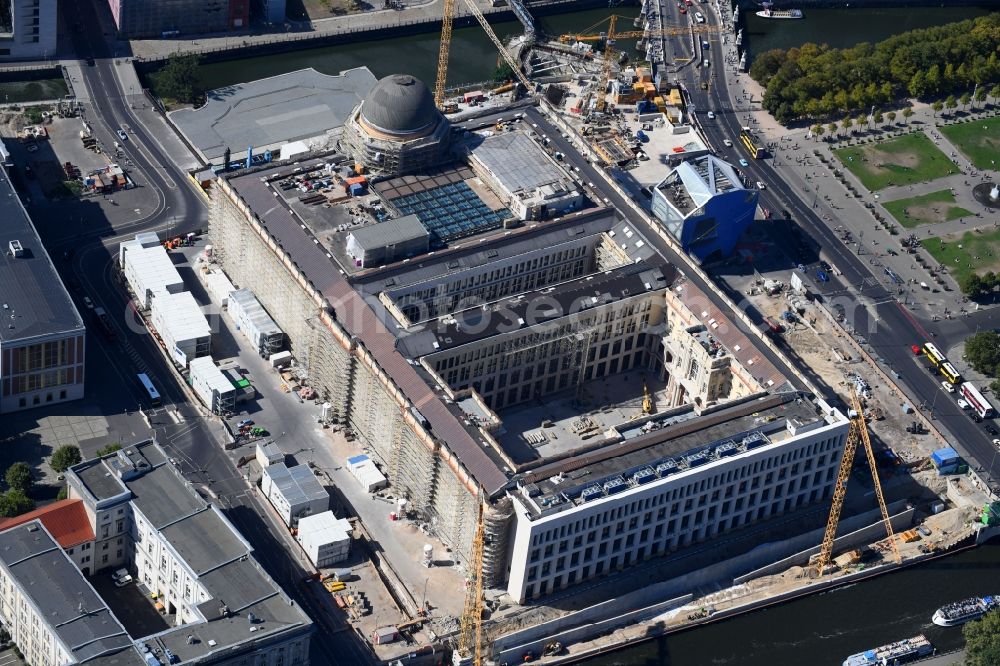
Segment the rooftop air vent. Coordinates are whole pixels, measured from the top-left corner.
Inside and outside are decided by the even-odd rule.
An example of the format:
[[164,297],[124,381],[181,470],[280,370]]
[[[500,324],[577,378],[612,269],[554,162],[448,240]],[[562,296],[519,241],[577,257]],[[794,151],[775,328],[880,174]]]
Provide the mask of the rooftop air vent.
[[11,240],[9,243],[9,247],[11,254],[15,257],[20,257],[24,256],[24,248],[19,240]]

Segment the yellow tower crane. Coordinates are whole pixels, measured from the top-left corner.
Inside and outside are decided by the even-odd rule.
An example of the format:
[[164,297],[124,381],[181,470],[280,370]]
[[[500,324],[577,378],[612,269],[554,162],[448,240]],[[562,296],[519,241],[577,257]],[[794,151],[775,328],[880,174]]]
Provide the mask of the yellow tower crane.
[[461,617],[459,639],[457,649],[460,660],[453,663],[467,663],[473,666],[481,666],[483,658],[482,618],[484,609],[483,584],[482,578],[484,535],[484,506],[480,502],[476,528],[468,571],[467,585],[463,613]]
[[859,440],[863,443],[872,475],[874,486],[887,534],[897,563],[901,563],[901,558],[882,490],[877,470],[876,462],[866,423],[862,403],[852,386],[851,393],[851,400],[855,415],[851,420],[848,437],[840,464],[830,512],[819,555],[816,561],[816,573],[821,576],[831,561],[835,538],[845,496],[846,490]]
[[[444,3],[437,75],[435,86],[435,104],[439,109],[444,110],[444,95],[447,79],[447,72],[454,14],[457,0],[445,0]],[[531,84],[520,68],[519,64],[512,58],[479,9],[474,0],[465,0],[467,7],[480,24],[490,39],[498,49],[501,56],[527,92],[531,93]]]
[[[618,15],[612,15],[606,20],[608,24],[607,30],[594,33],[592,31],[602,26],[604,19],[578,34],[564,34],[559,36],[559,41],[563,43],[594,41],[605,41],[604,61],[600,81],[605,87],[610,77],[615,41],[621,39],[630,39],[684,35],[698,33],[717,33],[721,31],[721,26],[701,24],[667,26],[661,29],[615,32],[617,18],[625,18]],[[599,93],[597,100],[597,109],[603,111],[606,104],[605,93]]]

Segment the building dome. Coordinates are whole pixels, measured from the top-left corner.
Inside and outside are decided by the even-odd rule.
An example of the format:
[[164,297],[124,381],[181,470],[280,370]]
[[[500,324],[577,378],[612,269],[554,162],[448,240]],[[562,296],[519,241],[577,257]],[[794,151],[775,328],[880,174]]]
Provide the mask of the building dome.
[[363,121],[369,128],[390,135],[404,136],[430,132],[435,127],[442,117],[435,105],[432,94],[423,82],[410,75],[397,74],[388,76],[380,80],[371,90],[361,105],[360,114]]

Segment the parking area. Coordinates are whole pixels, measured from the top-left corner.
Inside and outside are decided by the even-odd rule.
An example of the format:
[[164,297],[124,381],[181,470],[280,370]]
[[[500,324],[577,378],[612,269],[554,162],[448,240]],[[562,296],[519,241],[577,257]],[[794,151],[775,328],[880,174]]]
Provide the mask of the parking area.
[[110,570],[105,570],[90,578],[89,581],[131,636],[148,636],[163,631],[170,626],[167,616],[160,613],[154,605],[155,601],[146,594],[143,586],[134,582],[120,587],[116,586]]

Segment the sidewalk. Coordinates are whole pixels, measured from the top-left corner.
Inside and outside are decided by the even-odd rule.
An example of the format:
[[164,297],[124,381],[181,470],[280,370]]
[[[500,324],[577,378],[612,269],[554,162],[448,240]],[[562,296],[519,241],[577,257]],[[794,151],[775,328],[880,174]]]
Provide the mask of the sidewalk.
[[[808,128],[787,129],[759,106],[764,90],[749,75],[738,71],[735,45],[731,43],[727,56],[727,89],[733,111],[748,116],[749,123],[766,141],[771,151],[773,164],[783,174],[783,178],[804,195],[806,202],[810,199],[817,214],[832,226],[851,232],[855,239],[866,245],[857,252],[867,255],[876,277],[892,291],[902,290],[907,301],[912,301],[928,315],[941,312],[946,308],[954,308],[959,299],[957,285],[951,277],[946,278],[954,293],[926,291],[914,286],[921,283],[934,284],[933,277],[910,256],[899,250],[900,239],[912,234],[922,237],[939,237],[979,229],[993,231],[1000,223],[1000,217],[988,214],[973,198],[971,187],[983,177],[962,153],[937,130],[937,119],[930,105],[918,102],[912,104],[914,115],[907,121],[897,121],[893,134],[922,130],[958,167],[959,173],[924,183],[886,188],[876,193],[869,193],[853,175],[843,167],[832,151],[847,144],[847,140],[831,141],[807,138]],[[953,191],[956,206],[969,210],[974,215],[907,228],[900,225],[882,204],[943,190]],[[834,176],[833,169],[838,169],[861,196],[852,195]],[[898,235],[893,236],[873,217],[874,211],[898,228]],[[905,282],[896,286],[880,269],[889,268]],[[886,132],[869,135],[866,143],[889,139]],[[934,260],[927,255],[928,265],[935,265]],[[826,164],[820,163],[817,154],[827,160]]]

